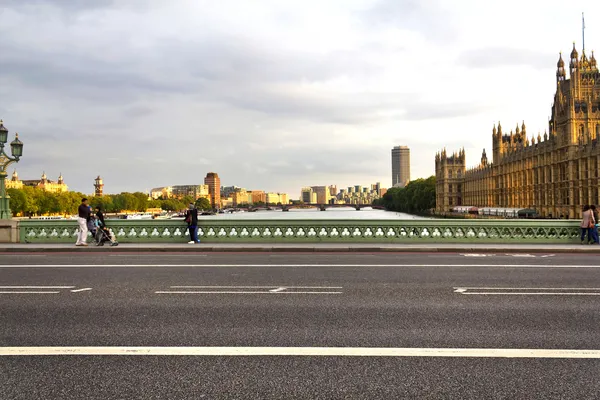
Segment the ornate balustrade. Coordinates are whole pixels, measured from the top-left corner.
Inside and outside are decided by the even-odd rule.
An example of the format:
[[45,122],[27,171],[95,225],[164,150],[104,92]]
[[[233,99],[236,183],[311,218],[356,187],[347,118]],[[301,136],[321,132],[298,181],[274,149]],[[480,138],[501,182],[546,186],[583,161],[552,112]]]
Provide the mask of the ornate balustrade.
[[[209,243],[294,242],[326,242],[331,243],[340,242],[379,242],[414,243],[418,242],[437,243],[507,243],[576,243],[579,239],[579,222],[574,220],[453,220],[442,219],[400,220],[236,220],[200,219],[198,234],[201,241]],[[181,243],[189,240],[185,223],[180,220],[108,220],[107,224],[120,243],[139,243],[148,242]],[[76,221],[52,220],[41,221],[31,220],[23,220],[18,223],[19,239],[21,243],[75,243],[77,231]]]

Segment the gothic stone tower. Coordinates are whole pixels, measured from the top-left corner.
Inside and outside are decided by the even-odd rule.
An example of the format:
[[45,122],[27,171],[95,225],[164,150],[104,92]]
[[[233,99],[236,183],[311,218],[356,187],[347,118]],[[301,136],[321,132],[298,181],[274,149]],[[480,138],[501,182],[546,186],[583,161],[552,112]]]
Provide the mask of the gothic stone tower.
[[457,153],[455,153],[448,157],[445,149],[436,154],[435,162],[436,170],[436,212],[441,213],[450,211],[452,207],[462,205],[462,185],[464,181],[464,177],[466,168],[465,163],[465,153],[463,148]]
[[598,199],[597,188],[598,184],[592,180],[598,176],[598,157],[595,150],[600,132],[600,77],[594,52],[588,60],[584,47],[580,58],[574,44],[569,61],[569,80],[566,76],[565,65],[561,54],[557,63],[556,82],[556,90],[549,127],[549,135],[553,143],[556,156],[551,168],[550,177],[554,184],[552,196],[554,200],[555,215],[563,214],[573,218],[579,217],[581,204],[596,204]]
[[99,175],[95,180],[94,189],[95,187],[95,196],[97,196],[99,197],[103,195],[103,188],[104,186],[102,178]]

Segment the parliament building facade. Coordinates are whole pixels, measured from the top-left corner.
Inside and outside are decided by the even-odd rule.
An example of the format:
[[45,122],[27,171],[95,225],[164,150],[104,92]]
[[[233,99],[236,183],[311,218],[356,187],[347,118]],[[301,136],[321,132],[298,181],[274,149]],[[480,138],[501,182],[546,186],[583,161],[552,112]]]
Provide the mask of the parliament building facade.
[[574,45],[569,62],[569,76],[567,80],[565,64],[561,55],[558,61],[556,75],[556,90],[548,132],[529,139],[524,123],[509,132],[504,131],[500,123],[492,130],[492,161],[488,159],[484,148],[479,166],[466,170],[464,149],[452,154],[447,154],[445,149],[435,155],[436,176],[436,212],[441,213],[449,212],[457,206],[535,209],[540,216],[555,218],[580,218],[582,205],[600,204],[598,167],[600,163],[600,75],[593,52],[588,59],[584,49],[580,57]]

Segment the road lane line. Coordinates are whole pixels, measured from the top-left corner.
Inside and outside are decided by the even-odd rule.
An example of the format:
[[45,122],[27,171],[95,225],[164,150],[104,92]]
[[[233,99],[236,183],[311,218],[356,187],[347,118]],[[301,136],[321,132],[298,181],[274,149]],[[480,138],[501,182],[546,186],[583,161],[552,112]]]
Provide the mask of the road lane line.
[[286,290],[286,288],[284,287],[280,287],[278,288],[269,290],[269,292],[275,293],[280,292]]
[[57,291],[0,291],[0,294],[58,294],[61,292]]
[[75,286],[0,286],[0,289],[70,289],[75,288]]
[[555,287],[551,288],[547,287],[466,287],[460,286],[462,287],[454,287],[454,289],[477,290],[595,290],[600,291],[600,288],[594,288],[586,287],[588,288],[574,287]]
[[91,288],[80,288],[82,289],[77,289],[71,290],[72,293],[76,293],[86,291],[90,291],[93,289]]
[[406,267],[429,268],[493,268],[516,269],[525,268],[564,269],[599,269],[600,265],[558,265],[536,264],[426,264],[415,264],[410,264],[107,264],[103,265],[79,264],[16,264],[12,265],[8,264],[0,265],[0,268],[318,268],[322,267],[331,268],[374,268],[378,267],[387,268],[402,268]]
[[574,296],[578,295],[579,296],[600,296],[600,293],[589,293],[567,292],[460,292],[460,294],[465,295],[555,295]]
[[273,289],[277,288],[296,289],[342,289],[343,287],[318,286],[286,286],[284,287],[276,285],[270,286],[170,286],[170,288],[176,288],[183,289],[181,288],[200,289],[212,288],[219,289]]
[[572,359],[600,359],[600,350],[554,349],[521,349],[499,348],[386,348],[364,347],[219,347],[91,347],[67,346],[65,347],[0,347],[0,356],[55,356],[59,355],[78,356],[225,356],[299,356],[352,357],[443,357],[466,358],[549,358]]
[[265,291],[155,291],[155,294],[341,294],[344,292],[322,291],[318,292],[312,291],[291,291],[287,292],[283,291],[279,292]]

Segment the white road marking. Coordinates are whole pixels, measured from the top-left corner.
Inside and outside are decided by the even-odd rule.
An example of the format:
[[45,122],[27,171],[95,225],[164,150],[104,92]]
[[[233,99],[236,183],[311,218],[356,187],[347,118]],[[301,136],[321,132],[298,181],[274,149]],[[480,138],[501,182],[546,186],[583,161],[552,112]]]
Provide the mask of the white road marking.
[[0,268],[318,268],[322,267],[357,268],[373,268],[377,267],[394,268],[414,267],[421,268],[507,268],[511,269],[526,268],[568,268],[599,269],[600,265],[558,265],[536,264],[439,264],[107,264],[103,265],[81,264],[50,264],[46,265],[40,264],[35,265],[31,264],[13,265],[0,265]]
[[507,256],[518,257],[527,258],[527,257],[531,258],[535,258],[536,256],[537,255],[527,254],[506,254]]
[[278,288],[269,290],[269,292],[276,293],[276,292],[280,292],[284,290],[286,290],[286,288],[284,287],[280,287]]
[[293,289],[341,289],[344,287],[318,286],[287,286],[283,287],[274,285],[272,286],[170,286],[170,288],[176,288],[183,289],[181,288],[204,289],[208,288],[223,289],[270,289],[274,288]]
[[455,289],[460,289],[471,290],[475,289],[480,290],[595,290],[600,291],[600,288],[595,288],[587,287],[583,288],[579,287],[560,287],[546,288],[542,287],[542,288],[538,287],[534,288],[535,287],[455,287]]
[[70,289],[75,288],[75,286],[0,286],[0,289]]
[[[571,287],[555,288],[539,287],[537,288],[531,287],[455,287],[454,293],[459,293],[465,295],[556,295],[595,296],[600,296],[600,288],[575,288]],[[470,290],[475,290],[474,292]]]
[[543,255],[539,256],[542,258],[553,257],[556,255],[554,254],[548,254],[547,255]]
[[466,257],[482,257],[495,256],[492,254],[486,254],[475,253],[471,254],[460,254]]
[[600,293],[594,293],[564,292],[463,292],[460,294],[467,295],[556,295],[577,296],[600,296]]
[[0,294],[58,294],[61,292],[57,291],[0,291]]
[[70,291],[73,293],[74,293],[86,291],[90,291],[93,289],[91,288],[82,288],[80,289],[75,289]]
[[280,291],[276,292],[270,291],[155,291],[155,294],[341,294],[344,292],[320,291]]
[[387,348],[365,347],[101,347],[71,346],[69,347],[0,347],[0,356],[55,356],[59,355],[78,356],[186,356],[311,356],[340,357],[444,357],[467,358],[550,358],[573,359],[600,359],[600,350],[556,349],[521,349],[499,348]]

